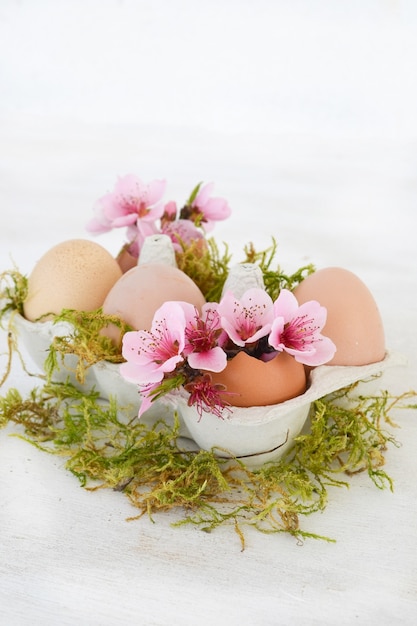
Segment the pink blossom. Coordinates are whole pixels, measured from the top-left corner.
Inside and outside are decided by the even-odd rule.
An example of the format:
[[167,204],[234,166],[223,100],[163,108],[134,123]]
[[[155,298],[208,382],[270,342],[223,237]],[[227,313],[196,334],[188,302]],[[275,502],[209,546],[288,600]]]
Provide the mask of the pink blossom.
[[177,213],[177,205],[175,201],[169,201],[169,202],[165,204],[164,209],[163,217],[167,219],[172,221],[175,220]]
[[159,383],[155,383],[151,384],[145,385],[139,387],[141,398],[141,402],[138,414],[138,417],[141,417],[142,414],[151,407],[154,398],[153,393],[158,389]]
[[222,331],[216,303],[207,303],[203,305],[201,317],[196,308],[191,305],[186,303],[182,303],[187,318],[187,322],[185,332],[185,343],[184,354],[187,358],[188,363],[191,368],[198,370],[206,370],[215,372],[219,372],[226,368],[227,361],[227,357],[222,348],[217,345],[217,340]]
[[227,218],[231,215],[231,209],[227,201],[223,198],[210,196],[214,187],[213,182],[200,187],[191,205],[193,211],[201,215],[201,219],[206,231],[212,230],[215,222],[223,220]]
[[202,240],[204,237],[203,233],[200,231],[192,221],[185,219],[180,219],[176,220],[163,222],[161,229],[162,232],[170,237],[173,243],[174,247],[177,251],[182,251],[181,243],[189,246],[196,239]]
[[225,408],[230,411],[228,404],[221,396],[228,394],[224,385],[218,384],[214,384],[209,373],[207,373],[186,384],[184,388],[190,395],[188,401],[188,406],[195,406],[200,420],[204,412],[209,412],[213,414],[218,418],[223,419],[223,411]]
[[251,288],[244,293],[240,300],[235,297],[232,292],[228,291],[222,298],[218,306],[218,312],[221,318],[221,325],[235,345],[242,346],[253,343],[265,336],[269,333],[274,319],[274,310],[272,300],[265,290],[258,288]]
[[161,382],[166,374],[173,372],[184,359],[182,353],[185,343],[185,333],[186,319],[183,309],[178,302],[166,302],[155,313],[150,331],[129,331],[123,337],[122,353],[127,362],[120,365],[120,373],[125,379],[141,386],[146,397],[148,388],[153,389],[155,385]]
[[272,325],[268,343],[277,351],[285,351],[294,356],[297,361],[310,366],[315,366],[323,364],[330,360],[336,351],[336,347],[331,340],[321,334],[327,318],[327,310],[316,301],[310,301],[299,306],[296,297],[289,290],[283,289],[274,304],[275,319]]
[[154,180],[147,185],[131,173],[118,179],[113,192],[107,194],[98,200],[95,209],[96,216],[87,224],[87,230],[93,233],[101,233],[106,232],[114,228],[131,227],[130,236],[133,242],[133,234],[143,241],[146,236],[155,232],[155,221],[162,216],[164,209],[161,201],[167,183],[163,180]]

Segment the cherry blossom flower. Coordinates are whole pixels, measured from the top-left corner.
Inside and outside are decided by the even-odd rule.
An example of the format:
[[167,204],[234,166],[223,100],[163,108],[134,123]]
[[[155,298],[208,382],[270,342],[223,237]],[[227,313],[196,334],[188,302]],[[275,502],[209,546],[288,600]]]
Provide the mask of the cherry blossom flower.
[[223,220],[227,218],[231,215],[231,209],[228,203],[224,198],[218,197],[210,197],[214,187],[214,183],[209,183],[203,186],[198,185],[191,195],[189,203],[181,210],[180,217],[194,221],[198,226],[203,226],[205,231],[209,231],[213,229],[215,222]]
[[275,319],[272,325],[268,343],[277,351],[285,351],[294,356],[295,360],[309,366],[316,366],[328,362],[333,356],[336,350],[336,346],[330,339],[321,334],[327,318],[327,310],[316,301],[310,301],[299,306],[296,298],[290,290],[283,289],[274,304]]
[[184,354],[187,358],[188,363],[191,368],[198,370],[206,370],[216,372],[220,372],[226,367],[227,361],[227,356],[223,349],[218,345],[218,338],[222,331],[221,325],[216,303],[207,303],[203,305],[201,317],[196,308],[186,303],[181,303],[187,315],[187,324],[185,330],[185,343]]
[[177,205],[175,201],[170,201],[164,205],[164,212],[162,218],[163,220],[174,221],[176,218],[178,210],[177,209]]
[[230,290],[222,298],[218,306],[218,312],[220,316],[222,327],[234,344],[241,347],[255,342],[267,335],[270,331],[274,318],[274,309],[271,297],[262,288],[251,288],[244,293],[240,300],[236,298]]
[[164,209],[161,199],[165,191],[166,184],[165,180],[154,180],[147,185],[131,173],[119,178],[113,191],[99,199],[95,208],[96,215],[87,225],[87,230],[96,234],[106,232],[115,228],[128,227],[129,242],[138,241],[138,247],[142,244],[145,237],[154,234],[158,231],[155,221],[162,216]]
[[178,364],[184,360],[182,354],[185,343],[185,331],[186,319],[183,309],[179,303],[170,301],[164,303],[156,312],[153,319],[151,330],[129,331],[123,335],[122,354],[127,362],[121,364],[120,371],[124,378],[143,386],[161,382],[166,374],[174,371]]
[[206,231],[211,230],[215,222],[227,218],[231,212],[227,200],[211,197],[213,183],[202,187],[199,183],[192,192],[185,206],[179,212],[175,200],[163,204],[162,199],[166,186],[166,180],[154,180],[147,184],[133,174],[128,174],[123,177],[119,177],[112,192],[105,195],[98,200],[94,208],[95,215],[86,225],[87,231],[93,234],[105,233],[115,228],[126,227],[126,242],[123,247],[131,256],[138,258],[146,237],[161,233],[166,234],[170,237],[176,252],[182,253],[184,245],[189,246],[196,240],[202,254],[207,252]]
[[228,407],[227,402],[224,401],[220,394],[222,392],[227,394],[225,386],[218,383],[214,384],[209,373],[207,373],[186,384],[184,388],[189,393],[188,406],[195,406],[200,420],[204,412],[210,412],[220,419],[224,419],[223,414],[223,410]]
[[176,251],[182,251],[182,247],[181,244],[190,245],[195,240],[204,240],[204,235],[196,226],[192,221],[184,219],[179,219],[172,221],[164,221],[161,226],[162,233],[167,235],[170,237]]

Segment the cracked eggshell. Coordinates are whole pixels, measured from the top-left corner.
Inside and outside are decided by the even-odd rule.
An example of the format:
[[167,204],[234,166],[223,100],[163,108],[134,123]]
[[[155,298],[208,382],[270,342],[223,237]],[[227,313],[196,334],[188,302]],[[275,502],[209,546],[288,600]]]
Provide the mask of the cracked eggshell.
[[322,333],[330,338],[335,344],[337,349],[334,357],[327,365],[359,366],[381,361],[385,355],[385,338],[382,320],[375,300],[369,289],[358,276],[348,270],[337,267],[329,267],[317,271],[306,278],[294,289],[294,293],[300,305],[310,300],[316,300],[327,309],[327,320]]
[[299,363],[290,355],[284,352],[280,353],[268,362],[264,362],[243,352],[239,352],[235,357],[228,361],[226,368],[218,373],[210,372],[213,383],[223,385],[227,388],[224,394],[220,393],[224,400],[231,405],[236,407],[265,406],[279,403],[290,399],[304,393],[306,388],[306,376],[303,364]]
[[[121,276],[122,272],[117,262],[105,248],[94,242],[82,239],[74,239],[59,243],[44,254],[35,265],[28,279],[28,294],[24,304],[24,314],[27,320],[33,321],[47,314],[59,314],[65,308],[83,311],[91,311],[101,307],[110,289]],[[49,319],[44,316],[43,320]]]

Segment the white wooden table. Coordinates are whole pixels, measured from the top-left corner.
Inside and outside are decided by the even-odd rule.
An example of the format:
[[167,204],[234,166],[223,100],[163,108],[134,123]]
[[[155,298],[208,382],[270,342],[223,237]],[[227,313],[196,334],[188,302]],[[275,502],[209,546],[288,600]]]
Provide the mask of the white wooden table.
[[[415,240],[415,213],[417,202],[417,128],[407,127],[415,93],[404,79],[416,49],[409,37],[411,22],[401,21],[400,8],[388,18],[383,3],[366,2],[349,17],[322,8],[320,25],[305,6],[305,14],[265,0],[252,24],[251,3],[216,3],[202,12],[201,34],[190,39],[225,49],[235,11],[238,27],[229,66],[237,72],[235,84],[220,56],[185,47],[186,25],[197,28],[197,15],[190,2],[172,2],[161,17],[151,3],[92,3],[84,10],[75,2],[67,10],[67,26],[50,7],[56,26],[48,41],[36,36],[34,28],[44,29],[49,3],[8,2],[0,12],[0,50],[9,45],[10,61],[0,84],[5,97],[0,105],[0,270],[9,269],[13,260],[22,272],[29,272],[41,254],[60,240],[86,236],[84,227],[96,198],[111,188],[117,175],[133,172],[145,179],[166,177],[170,196],[181,202],[199,180],[215,181],[217,194],[227,197],[234,212],[229,221],[215,227],[216,239],[228,241],[236,255],[249,240],[264,247],[272,234],[278,239],[282,267],[290,271],[309,261],[320,267],[338,265],[356,272],[374,293],[384,321],[388,347],[409,357],[408,367],[391,371],[384,382],[394,394],[417,387],[417,256]],[[379,491],[364,474],[353,478],[350,489],[330,489],[327,511],[302,520],[305,529],[337,539],[336,543],[308,540],[301,544],[287,535],[264,535],[248,529],[244,553],[233,530],[225,527],[208,534],[191,527],[172,528],[173,514],[127,523],[134,510],[122,494],[109,491],[87,492],[63,466],[65,461],[39,451],[14,436],[11,428],[0,431],[0,619],[5,626],[37,624],[86,626],[200,624],[370,625],[415,624],[417,619],[417,489],[416,477],[417,411],[394,413],[400,427],[395,433],[402,447],[388,451],[386,470],[394,478],[395,492]],[[387,77],[401,76],[383,102],[384,80],[371,45],[353,53],[352,75],[344,68],[314,70],[311,85],[300,50],[287,69],[277,62],[277,82],[273,80],[274,63],[259,65],[268,52],[298,51],[284,25],[305,34],[316,62],[331,57],[334,64],[348,59],[348,40],[337,46],[336,23],[341,35],[357,21],[359,42],[364,44],[366,31],[381,53],[385,34],[391,34],[391,67],[383,55]],[[105,48],[112,20],[116,42],[122,42],[126,23],[127,50],[134,54],[158,45],[154,57],[136,64],[128,54]],[[121,67],[115,90],[124,86],[144,115],[133,116],[134,106],[106,85],[104,68],[114,80],[112,60]],[[257,30],[271,13],[282,38],[266,43]],[[200,90],[205,84],[196,69],[205,72],[210,89],[216,82],[210,70],[218,69],[219,97],[193,90],[192,79]],[[15,363],[8,385],[27,391],[33,384]],[[93,6],[97,16],[97,30],[91,32],[93,44],[103,46],[103,55],[85,50]],[[148,27],[136,34],[146,39],[135,46],[129,38],[137,31],[129,23],[138,15]],[[99,241],[116,254],[122,234],[104,235]],[[69,103],[64,79],[60,82],[60,69],[70,85],[81,89]],[[335,46],[335,57],[315,40],[327,35]],[[87,63],[65,36],[76,32]],[[251,25],[262,50],[246,48]],[[161,100],[163,90],[152,71],[160,74],[173,108]],[[246,91],[245,64],[256,89]],[[311,95],[303,108],[297,98],[305,89]],[[19,55],[12,34],[31,56]],[[141,81],[141,68],[146,85],[131,87],[127,81]],[[40,88],[25,82],[31,71]],[[169,29],[169,21],[177,16],[175,36]],[[209,36],[220,18],[229,20]],[[261,72],[246,64],[252,57]],[[180,42],[167,59],[178,33]],[[161,24],[161,39],[152,39]],[[69,68],[72,49],[76,65]],[[96,94],[87,91],[90,79]],[[314,38],[308,26],[314,20]],[[0,337],[3,352],[5,332]]]

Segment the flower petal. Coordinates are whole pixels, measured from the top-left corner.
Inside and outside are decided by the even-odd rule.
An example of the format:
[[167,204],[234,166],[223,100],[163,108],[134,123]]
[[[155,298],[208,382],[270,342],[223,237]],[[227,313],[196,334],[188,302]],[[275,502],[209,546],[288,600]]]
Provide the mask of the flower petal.
[[214,198],[210,198],[201,209],[204,215],[205,219],[218,221],[223,220],[227,218],[231,215],[231,210],[229,205],[227,201],[222,198],[216,197]]
[[276,350],[281,351],[284,349],[284,345],[282,341],[282,336],[284,329],[284,317],[280,316],[275,318],[272,324],[271,329],[268,340],[269,344]]
[[159,385],[150,385],[145,388],[140,389],[142,399],[141,404],[139,410],[138,417],[140,417],[151,407],[153,399],[152,394],[153,390]]
[[290,322],[297,313],[299,307],[298,302],[296,298],[292,292],[286,289],[282,289],[280,292],[278,297],[274,304],[274,312],[275,316],[279,317],[283,317],[285,323]]
[[[145,192],[148,206],[152,206],[161,200],[165,192],[166,186],[166,180],[153,180],[146,186],[146,190]],[[163,213],[163,206],[162,211]]]
[[201,186],[191,206],[201,209],[206,203],[211,193],[214,188],[214,183],[206,183],[205,185]]
[[93,234],[99,234],[104,233],[110,231],[112,227],[110,223],[105,223],[105,221],[97,217],[93,217],[87,224],[86,227],[87,231]]
[[141,197],[144,192],[145,192],[146,186],[138,177],[131,173],[118,178],[114,188],[114,195],[122,196],[127,198],[132,197]]
[[194,369],[198,369],[216,372],[220,372],[224,370],[227,364],[227,357],[225,352],[218,346],[205,352],[193,353],[188,356],[188,364]]
[[130,226],[136,223],[138,218],[137,214],[133,213],[129,213],[131,214],[122,215],[113,219],[112,223],[112,227],[115,228],[127,226]]
[[318,339],[314,343],[314,349],[307,351],[298,351],[294,350],[292,351],[288,349],[286,351],[294,356],[295,360],[309,366],[317,366],[325,364],[332,359],[336,351],[336,347],[334,343],[330,338],[320,335]]
[[136,364],[131,362],[128,362],[120,364],[119,369],[120,375],[129,382],[139,385],[146,385],[150,383],[158,383],[162,381],[164,374],[163,370],[161,368],[157,368],[153,365],[148,363],[146,366],[142,364]]

